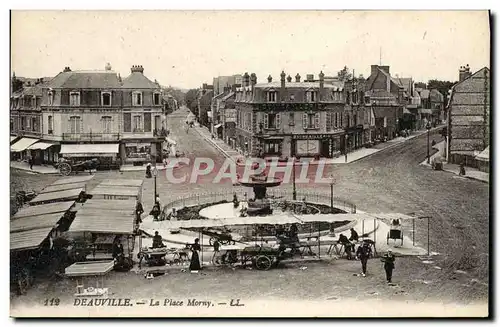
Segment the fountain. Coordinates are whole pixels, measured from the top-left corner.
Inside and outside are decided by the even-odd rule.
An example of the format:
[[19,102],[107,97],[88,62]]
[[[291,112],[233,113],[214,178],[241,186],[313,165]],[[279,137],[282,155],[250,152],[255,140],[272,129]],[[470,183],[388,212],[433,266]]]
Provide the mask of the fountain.
[[248,201],[248,207],[246,208],[246,212],[249,216],[253,216],[272,215],[271,202],[266,198],[266,192],[268,187],[274,187],[278,186],[282,183],[282,179],[268,177],[264,172],[260,174],[250,176],[248,180],[244,181],[240,180],[239,183],[243,186],[248,187],[252,187],[254,194],[254,198]]

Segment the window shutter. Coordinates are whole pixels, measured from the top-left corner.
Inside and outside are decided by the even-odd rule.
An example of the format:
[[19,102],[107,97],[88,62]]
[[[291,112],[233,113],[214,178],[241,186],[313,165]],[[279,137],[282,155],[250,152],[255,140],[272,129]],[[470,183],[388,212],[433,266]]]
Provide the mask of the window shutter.
[[306,129],[308,128],[307,123],[307,119],[308,117],[306,113],[304,113],[303,116],[303,128]]
[[124,116],[124,132],[131,132],[131,114],[129,113],[125,113]]
[[78,133],[82,133],[83,131],[83,120],[84,119],[80,118],[77,120],[78,124]]
[[320,126],[320,113],[316,113],[315,116],[315,127],[317,130]]
[[72,133],[72,123],[73,123],[71,119],[72,118],[68,118],[67,131],[68,133]]
[[281,125],[281,114],[279,113],[277,114],[276,115],[276,128],[279,129],[280,129]]
[[268,115],[266,112],[264,115],[264,128],[266,128],[267,130],[268,126]]
[[151,113],[144,113],[144,132],[151,132]]
[[326,114],[326,130],[329,131],[331,130],[331,114],[332,113],[328,112]]

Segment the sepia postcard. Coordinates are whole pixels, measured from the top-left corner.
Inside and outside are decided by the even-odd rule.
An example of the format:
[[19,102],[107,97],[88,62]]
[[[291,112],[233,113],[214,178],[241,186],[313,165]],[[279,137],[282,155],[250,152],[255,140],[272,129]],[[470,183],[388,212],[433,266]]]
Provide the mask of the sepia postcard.
[[490,300],[490,128],[491,122],[490,15],[488,11],[102,11],[11,10],[10,41],[10,316],[15,317],[356,317],[488,317]]

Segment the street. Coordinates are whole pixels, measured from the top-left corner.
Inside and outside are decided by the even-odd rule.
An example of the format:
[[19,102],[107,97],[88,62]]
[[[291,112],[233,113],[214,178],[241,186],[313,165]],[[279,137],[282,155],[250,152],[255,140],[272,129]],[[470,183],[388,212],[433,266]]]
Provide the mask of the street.
[[[307,263],[308,269],[303,271],[293,267],[262,272],[252,271],[210,270],[199,275],[178,272],[150,281],[134,273],[111,273],[107,279],[108,287],[118,296],[150,296],[167,291],[173,296],[203,296],[211,293],[220,296],[237,296],[241,298],[280,298],[295,299],[314,298],[325,299],[333,295],[339,299],[358,298],[371,294],[372,298],[421,301],[428,300],[458,303],[485,302],[488,296],[489,198],[489,184],[458,177],[443,171],[438,171],[419,165],[426,157],[426,136],[421,136],[352,163],[332,166],[328,168],[336,177],[335,195],[355,203],[358,209],[367,212],[383,212],[414,213],[420,216],[430,216],[430,250],[436,254],[430,259],[433,264],[427,264],[417,257],[397,258],[396,263],[395,278],[398,288],[390,288],[384,284],[382,266],[377,258],[369,262],[369,274],[367,278],[353,277],[353,273],[359,273],[360,262],[341,260],[329,264]],[[185,122],[188,111],[181,109],[168,116],[168,128],[171,132],[171,137],[178,142],[178,149],[193,161],[194,157],[209,157],[220,167],[225,158],[193,129],[186,133]],[[221,184],[208,183],[216,173],[201,177],[200,183],[169,184],[160,173],[158,180],[158,190],[163,203],[190,194],[231,189],[231,184],[228,180]],[[38,301],[49,293],[61,298],[72,298],[72,284],[67,280],[49,284],[45,283],[35,285],[22,300],[23,306]],[[37,175],[11,170],[11,192],[21,189],[33,189],[38,190],[61,177],[53,175]],[[97,172],[89,187],[95,186],[103,178],[120,178],[143,179],[144,172]],[[143,199],[146,212],[150,210],[153,200],[153,179],[144,179]],[[423,247],[427,246],[427,220],[417,220],[416,243]],[[329,184],[315,185],[298,185],[298,189],[309,188],[329,194]],[[191,172],[191,166],[178,168],[175,174],[185,174]],[[437,142],[443,139],[436,133],[430,137]],[[280,189],[291,189],[291,184],[285,184]],[[14,298],[11,305],[15,306],[18,300]]]

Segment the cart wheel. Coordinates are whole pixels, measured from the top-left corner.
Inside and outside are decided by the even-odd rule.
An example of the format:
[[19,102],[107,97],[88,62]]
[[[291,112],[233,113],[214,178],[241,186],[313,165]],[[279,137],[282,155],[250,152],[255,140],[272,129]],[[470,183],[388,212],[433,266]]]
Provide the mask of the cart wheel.
[[72,169],[70,165],[67,163],[61,163],[59,166],[59,170],[61,175],[67,176],[71,173]]
[[213,237],[212,236],[209,240],[209,245],[212,246],[213,246],[214,243],[216,239]]
[[270,258],[264,255],[259,255],[255,260],[255,265],[258,270],[268,270],[271,268],[272,264],[272,262]]

